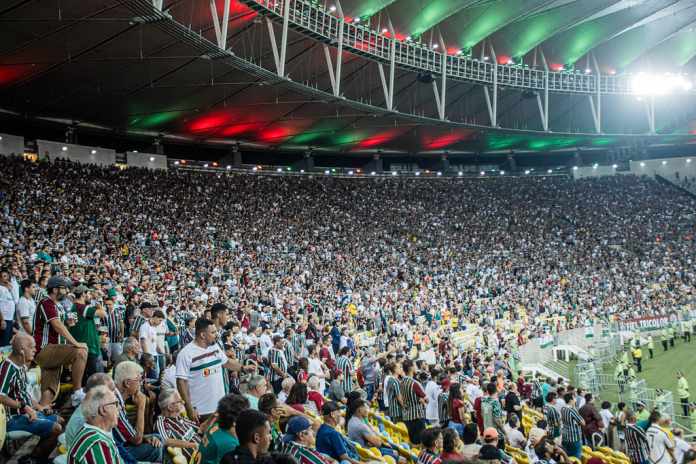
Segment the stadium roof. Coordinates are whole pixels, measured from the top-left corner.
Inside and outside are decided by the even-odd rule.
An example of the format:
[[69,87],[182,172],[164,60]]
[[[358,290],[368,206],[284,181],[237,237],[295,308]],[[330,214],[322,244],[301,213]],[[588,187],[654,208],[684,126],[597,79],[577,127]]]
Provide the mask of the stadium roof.
[[[499,87],[498,128],[491,128],[482,86],[476,82],[452,81],[447,88],[447,119],[440,121],[431,85],[411,70],[395,69],[394,111],[387,111],[378,65],[362,56],[344,51],[341,96],[333,96],[322,43],[296,30],[288,34],[286,80],[276,75],[268,25],[258,12],[239,0],[232,0],[226,51],[218,49],[209,0],[164,0],[161,14],[148,0],[5,0],[0,7],[0,108],[22,116],[55,118],[86,126],[190,140],[290,149],[322,148],[331,151],[382,151],[386,153],[496,151],[500,150],[539,151],[621,145],[642,137],[648,130],[643,97],[603,96],[602,135],[592,134],[592,115],[587,95],[556,93],[549,95],[550,134],[543,134],[537,98],[515,89]],[[497,59],[539,66],[539,54],[543,53],[550,67],[594,68],[593,59],[603,74],[648,70],[687,72],[692,69],[696,48],[696,0],[342,0],[340,5],[347,21],[359,21],[369,28],[405,40],[444,44],[450,54],[461,51],[483,57],[492,46]],[[696,139],[692,95],[664,96],[656,102],[657,126],[650,143],[687,143]],[[224,0],[215,1],[219,16],[223,16]],[[332,0],[317,6],[332,10]],[[280,36],[280,25],[271,26]]]

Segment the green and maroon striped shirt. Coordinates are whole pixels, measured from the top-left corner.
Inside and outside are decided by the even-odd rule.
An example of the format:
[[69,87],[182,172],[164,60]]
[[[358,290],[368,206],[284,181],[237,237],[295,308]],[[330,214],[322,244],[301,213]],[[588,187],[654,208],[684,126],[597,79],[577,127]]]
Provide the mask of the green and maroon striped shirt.
[[111,434],[107,433],[101,429],[88,424],[86,424],[78,434],[68,454],[67,464],[124,464],[116,447]]

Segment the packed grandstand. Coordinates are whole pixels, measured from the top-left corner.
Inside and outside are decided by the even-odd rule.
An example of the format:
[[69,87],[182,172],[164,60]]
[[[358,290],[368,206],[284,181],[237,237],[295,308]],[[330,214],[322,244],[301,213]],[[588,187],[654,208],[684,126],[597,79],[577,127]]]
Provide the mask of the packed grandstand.
[[[685,435],[662,410],[648,410],[638,399],[611,405],[567,379],[523,371],[519,348],[572,329],[657,317],[681,320],[694,299],[693,197],[678,187],[651,178],[626,175],[576,180],[563,175],[465,179],[345,178],[318,175],[290,176],[100,167],[59,160],[33,162],[18,158],[0,157],[2,361],[0,365],[0,401],[6,412],[5,455],[26,462],[110,463],[114,462],[237,463],[259,462],[428,464],[489,461],[509,463],[680,464],[695,460]],[[690,415],[688,385],[681,376],[678,394]],[[634,376],[634,358],[619,365]]]

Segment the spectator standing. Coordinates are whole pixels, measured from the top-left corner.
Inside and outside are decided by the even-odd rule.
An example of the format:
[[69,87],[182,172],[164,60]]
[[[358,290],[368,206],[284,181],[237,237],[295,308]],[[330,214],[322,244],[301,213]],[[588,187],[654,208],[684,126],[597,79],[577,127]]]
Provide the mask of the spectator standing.
[[88,300],[93,300],[92,295],[89,290],[85,285],[80,285],[74,289],[75,297],[71,311],[77,315],[77,322],[69,330],[76,340],[86,344],[88,352],[84,376],[88,379],[92,374],[103,371],[100,339],[97,330],[97,320],[104,320],[107,314],[105,309],[100,303],[88,305]]
[[201,318],[196,321],[196,339],[184,347],[177,356],[176,369],[177,387],[186,407],[187,416],[195,422],[204,421],[215,412],[218,402],[225,394],[225,384],[223,377],[222,367],[226,367],[232,370],[239,370],[239,363],[228,359],[217,343],[217,331],[213,322],[207,319]]
[[17,312],[20,323],[20,329],[25,333],[31,335],[33,332],[32,322],[36,308],[36,303],[34,299],[36,290],[34,282],[28,279],[20,281],[20,297],[17,306]]
[[0,315],[3,319],[0,319],[0,346],[8,346],[12,337],[12,330],[16,306],[17,302],[13,295],[13,290],[11,282],[11,275],[9,269],[3,267],[0,271]]
[[561,430],[562,441],[562,445],[568,456],[580,458],[582,454],[582,432],[585,422],[575,407],[575,395],[572,393],[565,393],[564,400],[566,405],[562,407],[561,412],[562,432]]
[[425,404],[427,401],[422,386],[414,377],[416,368],[415,364],[412,360],[408,359],[403,362],[404,376],[400,384],[403,401],[403,420],[408,430],[409,438],[413,444],[420,444],[420,436],[426,425],[425,416]]

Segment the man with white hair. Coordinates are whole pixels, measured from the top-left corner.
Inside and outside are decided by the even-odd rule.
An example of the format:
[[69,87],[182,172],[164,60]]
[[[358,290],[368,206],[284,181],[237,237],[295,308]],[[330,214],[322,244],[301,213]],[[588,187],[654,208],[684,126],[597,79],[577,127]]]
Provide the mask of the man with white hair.
[[188,461],[201,442],[201,436],[199,433],[199,428],[197,424],[183,417],[182,414],[185,410],[184,403],[176,389],[165,389],[160,393],[158,402],[161,412],[156,421],[155,428],[158,434],[164,439],[166,447],[174,447],[181,448],[184,455]]
[[[141,366],[131,361],[122,361],[114,371],[114,382],[116,386],[115,394],[119,404],[117,426],[114,430],[114,436],[116,440],[124,444],[129,453],[138,461],[161,462],[162,458],[162,447],[160,441],[154,437],[144,437],[146,405],[146,397],[141,390],[143,379],[143,370]],[[136,407],[136,424],[134,428],[130,423],[126,414],[125,403],[130,398]]]
[[250,408],[253,409],[258,410],[258,402],[260,397],[264,395],[267,391],[267,386],[265,377],[260,375],[254,375],[247,381],[247,392],[244,396],[249,400]]
[[69,450],[68,455],[68,464],[81,464],[85,463],[104,464],[122,464],[123,462],[119,454],[111,432],[118,422],[119,402],[113,392],[106,386],[101,385],[91,389],[81,404],[83,414],[87,422],[81,430]]

